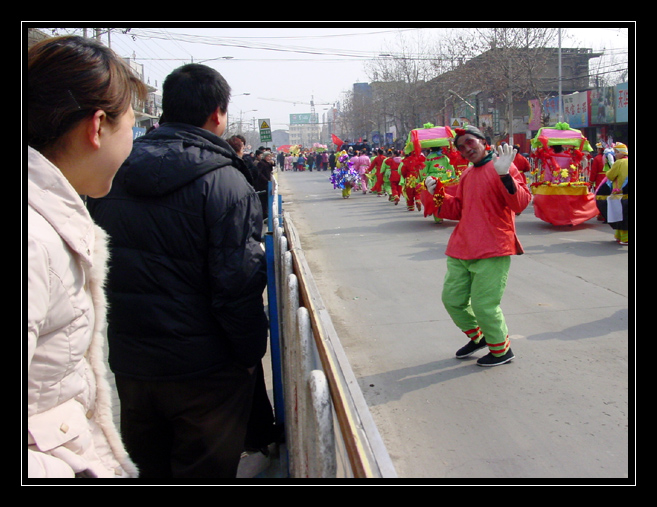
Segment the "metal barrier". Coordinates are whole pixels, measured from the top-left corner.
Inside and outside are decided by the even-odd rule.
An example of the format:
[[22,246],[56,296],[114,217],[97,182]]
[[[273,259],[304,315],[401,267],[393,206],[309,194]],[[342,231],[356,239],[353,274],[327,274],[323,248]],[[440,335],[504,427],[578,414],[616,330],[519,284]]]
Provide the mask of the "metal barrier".
[[328,312],[318,291],[301,246],[298,234],[290,216],[284,213],[275,177],[270,181],[268,229],[265,242],[269,269],[268,300],[269,304],[274,404],[277,422],[285,427],[289,474],[293,478],[395,478],[396,473],[342,347]]

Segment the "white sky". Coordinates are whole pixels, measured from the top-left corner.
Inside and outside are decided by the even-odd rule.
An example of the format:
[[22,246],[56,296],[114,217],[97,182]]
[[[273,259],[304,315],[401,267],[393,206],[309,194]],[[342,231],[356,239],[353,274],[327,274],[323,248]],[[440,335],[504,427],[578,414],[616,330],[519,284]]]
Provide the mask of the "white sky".
[[[310,113],[310,100],[314,97],[316,111],[320,116],[329,105],[343,100],[343,93],[350,90],[354,82],[369,82],[363,63],[392,48],[400,30],[413,38],[419,30],[428,39],[438,38],[446,28],[419,23],[388,24],[330,23],[299,22],[279,28],[281,22],[274,21],[261,24],[234,22],[227,28],[222,24],[212,25],[205,23],[133,25],[134,37],[112,32],[111,47],[121,56],[136,56],[136,60],[144,65],[145,78],[160,87],[165,77],[175,68],[191,61],[203,63],[216,69],[226,78],[232,89],[232,98],[229,110],[231,121],[269,118],[273,130],[287,128],[290,113]],[[562,47],[588,47],[615,52],[628,47],[628,23],[608,24],[563,23]],[[116,22],[86,22],[91,26]]]

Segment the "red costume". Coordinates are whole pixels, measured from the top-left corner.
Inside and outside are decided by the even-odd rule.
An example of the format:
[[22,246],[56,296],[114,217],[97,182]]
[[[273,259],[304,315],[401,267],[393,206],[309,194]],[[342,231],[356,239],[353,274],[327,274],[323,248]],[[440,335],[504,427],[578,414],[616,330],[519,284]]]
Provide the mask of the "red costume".
[[374,186],[371,188],[371,192],[381,194],[383,191],[382,187],[383,183],[383,175],[381,171],[381,166],[386,157],[382,154],[380,152],[371,162],[369,167],[366,172],[370,173],[375,168],[375,172],[376,180]]
[[420,198],[421,189],[423,188],[422,183],[420,180],[420,171],[424,166],[424,157],[420,157],[420,162],[416,162],[417,157],[413,155],[406,156],[400,167],[401,175],[404,179],[404,187],[403,189],[406,195],[407,207],[408,211],[413,211],[417,204],[417,209],[420,210],[421,203]]
[[397,204],[400,199],[401,193],[401,184],[400,186],[401,176],[399,171],[399,167],[401,163],[401,159],[396,156],[388,158],[388,165],[390,168],[390,183],[392,196],[391,200]]
[[517,153],[514,160],[514,164],[518,170],[524,182],[527,184],[526,173],[531,171],[531,167],[529,162],[526,157],[519,153]]
[[597,189],[604,180],[606,176],[605,173],[605,158],[602,152],[597,154],[592,161],[590,174],[589,181],[592,187]]
[[446,193],[440,210],[433,206],[431,197],[425,200],[425,216],[436,213],[439,218],[459,221],[452,234],[445,252],[447,256],[459,259],[477,259],[522,254],[522,248],[515,234],[515,215],[522,212],[531,201],[531,194],[515,165],[511,165],[509,173],[515,182],[516,192],[510,193],[495,170],[492,161],[478,167],[470,166],[462,173],[455,197]]

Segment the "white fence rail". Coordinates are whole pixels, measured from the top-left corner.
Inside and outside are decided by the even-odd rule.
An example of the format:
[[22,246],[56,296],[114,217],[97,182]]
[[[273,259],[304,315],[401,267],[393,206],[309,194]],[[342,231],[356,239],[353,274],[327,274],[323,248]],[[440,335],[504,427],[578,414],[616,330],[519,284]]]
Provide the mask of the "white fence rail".
[[274,387],[274,405],[278,421],[285,426],[289,473],[292,478],[395,478],[396,473],[342,347],[328,312],[318,291],[303,252],[297,231],[289,215],[283,213],[276,179],[272,178],[269,195],[269,215],[266,247],[270,270],[268,295],[270,314],[272,367]]

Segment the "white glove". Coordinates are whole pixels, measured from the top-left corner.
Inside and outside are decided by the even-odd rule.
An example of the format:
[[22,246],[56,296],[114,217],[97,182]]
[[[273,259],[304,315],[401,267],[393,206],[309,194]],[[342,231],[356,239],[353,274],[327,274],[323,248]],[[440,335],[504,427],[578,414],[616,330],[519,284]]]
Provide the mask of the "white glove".
[[435,191],[437,185],[436,180],[434,177],[428,176],[425,181],[425,185],[429,193],[433,195]]
[[507,144],[503,144],[497,148],[497,153],[493,153],[493,161],[494,167],[499,176],[503,176],[509,173],[510,166],[514,159],[517,151]]

